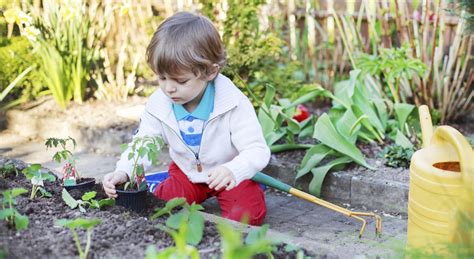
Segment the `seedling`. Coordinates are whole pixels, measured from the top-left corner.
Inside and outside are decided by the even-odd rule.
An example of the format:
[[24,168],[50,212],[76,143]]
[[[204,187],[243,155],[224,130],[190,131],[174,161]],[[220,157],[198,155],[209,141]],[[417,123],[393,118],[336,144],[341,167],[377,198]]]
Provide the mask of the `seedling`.
[[[175,198],[169,201],[168,201],[164,208],[156,210],[155,214],[151,218],[152,220],[157,218],[165,214],[169,214],[169,217],[166,222],[166,227],[176,230],[180,231],[181,226],[180,225],[184,218],[188,226],[186,230],[186,243],[193,245],[197,245],[201,240],[203,235],[204,227],[204,220],[203,216],[198,212],[204,209],[201,205],[193,203],[192,205],[187,204],[184,198]],[[171,211],[178,206],[182,206],[183,208],[181,211],[175,214],[172,214]]]
[[24,173],[28,180],[30,180],[32,184],[32,188],[30,198],[32,200],[34,200],[38,191],[40,191],[42,197],[52,197],[51,193],[47,191],[44,187],[44,181],[49,181],[54,182],[56,179],[53,175],[48,172],[45,172],[41,170],[41,165],[39,164],[33,164],[23,170],[22,172]]
[[[72,232],[75,243],[78,250],[80,259],[86,259],[90,249],[91,244],[91,240],[93,229],[96,225],[101,224],[101,220],[97,219],[77,218],[73,220],[61,219],[56,221],[55,225],[69,228]],[[81,228],[86,230],[86,242],[85,249],[82,248],[76,229]]]
[[128,188],[139,191],[148,189],[145,178],[144,169],[143,165],[138,162],[145,157],[150,161],[152,165],[155,165],[157,161],[157,157],[161,151],[161,149],[164,143],[161,137],[157,136],[145,136],[143,137],[135,137],[131,144],[122,144],[121,148],[123,152],[128,152],[128,159],[133,161],[133,169],[131,174],[130,181],[124,185],[124,190],[127,190]]
[[26,189],[20,188],[12,188],[14,189],[7,190],[2,193],[3,197],[2,202],[1,200],[2,206],[2,210],[0,210],[0,220],[6,220],[9,225],[14,226],[17,231],[20,231],[27,228],[29,223],[28,217],[19,213],[13,206],[17,204],[15,198],[18,196],[28,192]]
[[11,174],[15,174],[15,176],[18,176],[18,170],[17,170],[15,165],[12,161],[8,161],[0,167],[0,176],[4,178],[7,176]]
[[67,149],[67,144],[70,143],[72,144],[74,149],[76,147],[76,143],[75,139],[69,137],[65,139],[57,138],[48,138],[45,143],[47,148],[55,148],[59,146],[62,149],[53,155],[53,160],[59,164],[63,161],[67,161],[66,162],[63,167],[63,182],[64,186],[68,186],[75,185],[80,178],[79,174],[76,167],[76,160],[73,155],[71,151]]
[[266,232],[268,229],[268,225],[265,225],[254,233],[250,232],[245,243],[242,240],[242,235],[241,231],[237,231],[231,226],[223,221],[222,221],[217,224],[218,230],[221,236],[221,246],[223,253],[223,257],[228,259],[233,258],[249,258],[249,259],[258,254],[266,254],[268,258],[273,258],[272,252],[273,248],[273,242],[269,239],[266,238]]
[[[189,227],[191,226],[190,221],[189,214],[182,214],[182,217],[176,217],[178,226],[177,230],[160,224],[156,226],[163,231],[167,232],[173,239],[176,245],[165,249],[160,252],[157,252],[155,246],[148,246],[146,253],[146,259],[165,258],[186,258],[199,259],[199,253],[197,249],[193,246],[187,244],[188,239]],[[166,224],[168,225],[169,218]]]
[[94,191],[87,192],[82,196],[80,200],[77,200],[72,197],[66,189],[62,189],[62,198],[65,203],[72,209],[79,208],[79,210],[83,213],[87,212],[86,211],[86,207],[89,209],[101,209],[102,207],[115,205],[115,200],[110,198],[103,199],[98,201],[99,200],[94,199],[97,193]]

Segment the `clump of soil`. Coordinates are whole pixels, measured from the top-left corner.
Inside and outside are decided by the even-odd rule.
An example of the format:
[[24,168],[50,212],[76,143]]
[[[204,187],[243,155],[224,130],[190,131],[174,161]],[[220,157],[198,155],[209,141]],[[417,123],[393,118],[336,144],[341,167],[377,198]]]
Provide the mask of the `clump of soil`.
[[[0,222],[0,247],[6,254],[8,258],[68,258],[78,256],[71,232],[66,228],[55,226],[54,223],[59,219],[73,219],[78,217],[95,218],[101,219],[102,223],[94,228],[91,250],[88,258],[144,258],[146,249],[150,245],[156,246],[158,250],[174,245],[172,238],[166,233],[156,228],[156,224],[165,224],[166,217],[161,217],[155,220],[149,218],[153,213],[155,209],[164,207],[165,202],[157,199],[149,193],[147,208],[141,213],[136,213],[119,206],[107,207],[101,210],[89,209],[83,214],[77,210],[71,210],[63,201],[61,197],[62,187],[59,179],[54,182],[45,182],[45,188],[52,194],[51,198],[38,197],[34,200],[30,200],[25,194],[16,198],[17,203],[16,208],[20,213],[29,217],[29,225],[27,229],[18,233],[7,225],[4,221]],[[221,243],[219,234],[214,223],[205,221],[204,237],[197,247],[202,258],[221,257]],[[0,177],[0,192],[12,188],[20,188],[31,189],[31,183],[20,172],[16,177],[13,173],[4,178]],[[274,254],[276,258],[292,258],[296,257],[296,252],[285,252],[284,245],[279,245],[275,250]],[[96,199],[101,199],[106,197],[101,185],[96,184],[92,190],[97,192]],[[85,192],[81,190],[71,190],[70,194],[77,199]],[[85,240],[85,232],[79,231],[80,240]],[[1,163],[8,160],[2,158]]]

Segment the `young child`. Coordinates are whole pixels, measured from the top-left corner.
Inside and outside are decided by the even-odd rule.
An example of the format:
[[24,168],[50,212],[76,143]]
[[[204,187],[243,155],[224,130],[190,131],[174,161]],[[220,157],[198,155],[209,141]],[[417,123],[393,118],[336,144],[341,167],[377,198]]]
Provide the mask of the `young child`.
[[[172,160],[169,166],[169,178],[155,188],[154,195],[166,201],[176,197],[184,197],[188,203],[200,203],[212,196],[216,196],[222,211],[222,216],[240,222],[245,216],[249,224],[261,225],[266,214],[266,209],[263,191],[256,182],[250,180],[256,173],[267,165],[270,157],[270,150],[266,144],[253,106],[246,96],[226,77],[218,72],[226,63],[225,50],[219,35],[209,18],[185,12],[179,12],[165,20],[155,32],[147,49],[147,60],[153,71],[157,74],[160,87],[150,98],[141,117],[139,129],[135,136],[159,135],[169,147],[170,156]],[[116,197],[115,186],[127,181],[131,173],[132,165],[125,152],[117,163],[115,172],[104,175],[103,188],[109,197]],[[150,162],[143,159],[145,170]]]

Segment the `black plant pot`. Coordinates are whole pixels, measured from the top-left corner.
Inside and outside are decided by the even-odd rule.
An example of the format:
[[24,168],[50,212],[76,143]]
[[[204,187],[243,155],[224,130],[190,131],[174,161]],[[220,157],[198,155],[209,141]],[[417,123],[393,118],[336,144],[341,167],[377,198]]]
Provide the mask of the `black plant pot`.
[[95,185],[96,182],[95,178],[81,178],[79,182],[75,185],[63,186],[67,191],[77,190],[81,191],[88,190],[92,189]]
[[141,212],[146,208],[147,200],[147,189],[139,191],[131,190],[133,191],[127,191],[116,189],[117,195],[118,195],[116,199],[116,205],[124,206],[125,208],[130,209],[136,212]]

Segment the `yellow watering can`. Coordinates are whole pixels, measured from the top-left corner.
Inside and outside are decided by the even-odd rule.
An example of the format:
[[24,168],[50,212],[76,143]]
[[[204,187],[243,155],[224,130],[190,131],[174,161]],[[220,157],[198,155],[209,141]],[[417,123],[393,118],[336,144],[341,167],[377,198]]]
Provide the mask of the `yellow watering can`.
[[442,254],[447,255],[447,246],[462,243],[474,244],[474,233],[472,225],[470,229],[460,226],[459,215],[465,215],[464,220],[474,220],[474,153],[469,143],[460,132],[449,126],[440,126],[433,132],[430,114],[427,105],[419,106],[420,121],[422,133],[423,148],[414,153],[411,160],[410,171],[410,180],[408,210],[408,224],[407,245],[411,248],[417,248],[429,253]]

